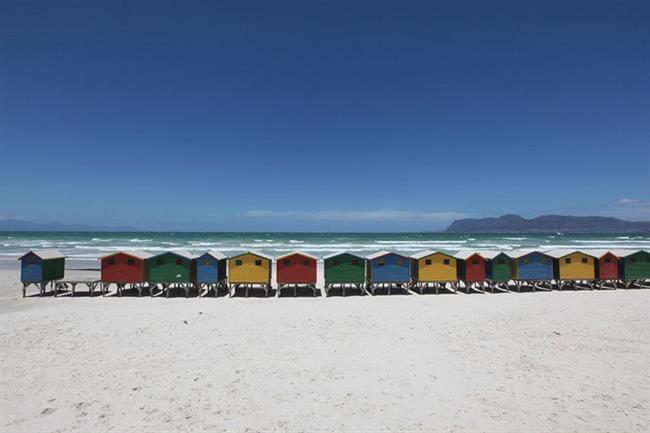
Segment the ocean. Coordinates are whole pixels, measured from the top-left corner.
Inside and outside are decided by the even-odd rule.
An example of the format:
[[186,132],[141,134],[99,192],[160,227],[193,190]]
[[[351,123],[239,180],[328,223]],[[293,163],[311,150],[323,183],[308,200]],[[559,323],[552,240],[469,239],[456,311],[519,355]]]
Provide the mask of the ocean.
[[494,250],[507,251],[523,248],[537,248],[542,249],[565,248],[585,249],[598,248],[619,248],[650,249],[650,235],[565,235],[561,234],[507,235],[467,235],[432,233],[203,233],[169,232],[0,232],[0,267],[18,267],[16,259],[30,249],[58,249],[68,256],[69,262],[97,266],[97,258],[115,251],[136,249],[154,253],[170,250],[187,250],[194,254],[210,250],[217,250],[227,255],[231,255],[248,250],[256,250],[275,256],[295,250],[300,250],[320,257],[335,252],[344,250],[364,255],[385,249],[408,254],[429,249],[453,253],[471,250]]

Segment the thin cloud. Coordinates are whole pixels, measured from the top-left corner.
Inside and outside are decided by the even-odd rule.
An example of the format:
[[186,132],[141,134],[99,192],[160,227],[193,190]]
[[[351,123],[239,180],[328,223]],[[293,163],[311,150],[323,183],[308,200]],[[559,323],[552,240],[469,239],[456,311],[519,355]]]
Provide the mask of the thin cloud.
[[625,198],[621,198],[617,200],[616,204],[624,206],[646,207],[650,207],[650,202],[636,199]]
[[251,210],[244,213],[244,216],[256,218],[286,218],[310,220],[354,221],[384,220],[389,221],[419,220],[434,221],[444,221],[467,217],[467,215],[459,212],[428,212],[406,211],[387,209],[380,210],[358,211],[328,210],[322,211],[296,211],[290,210],[286,211],[268,210]]

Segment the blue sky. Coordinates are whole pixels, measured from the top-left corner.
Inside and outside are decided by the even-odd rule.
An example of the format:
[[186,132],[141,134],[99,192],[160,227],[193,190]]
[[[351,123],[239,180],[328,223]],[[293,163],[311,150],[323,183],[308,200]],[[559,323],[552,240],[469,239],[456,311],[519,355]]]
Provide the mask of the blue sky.
[[0,217],[166,230],[433,230],[445,227],[453,218],[518,213],[527,216],[550,213],[609,215],[644,221],[650,219],[650,2],[644,1],[462,1],[458,2],[250,1],[217,2],[167,1],[7,1],[0,3]]

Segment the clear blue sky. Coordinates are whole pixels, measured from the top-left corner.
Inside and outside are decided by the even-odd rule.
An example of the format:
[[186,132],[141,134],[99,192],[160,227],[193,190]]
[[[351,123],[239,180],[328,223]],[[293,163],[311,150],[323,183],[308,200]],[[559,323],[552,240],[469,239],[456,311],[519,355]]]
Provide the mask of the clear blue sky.
[[151,229],[221,230],[421,230],[442,228],[457,216],[487,216],[513,212],[528,216],[549,213],[612,215],[641,221],[650,217],[650,1],[633,1],[297,1],[6,1],[0,2],[0,216],[39,221],[124,226]]

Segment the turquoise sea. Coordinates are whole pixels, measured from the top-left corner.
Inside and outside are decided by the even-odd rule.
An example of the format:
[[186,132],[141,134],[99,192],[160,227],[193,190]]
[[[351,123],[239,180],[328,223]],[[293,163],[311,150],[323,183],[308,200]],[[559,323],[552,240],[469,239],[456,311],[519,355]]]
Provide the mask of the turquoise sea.
[[320,257],[333,252],[345,250],[365,255],[382,250],[390,250],[405,253],[412,253],[426,249],[439,250],[452,253],[470,250],[499,250],[506,251],[522,248],[539,248],[543,249],[564,248],[586,249],[595,248],[621,248],[650,249],[650,235],[564,235],[560,233],[527,235],[466,235],[431,233],[203,233],[169,232],[0,232],[0,267],[11,266],[19,256],[31,249],[56,248],[66,254],[71,262],[95,264],[98,257],[114,251],[136,249],[153,253],[169,250],[188,250],[194,254],[208,250],[218,250],[229,256],[247,250],[258,250],[274,256],[295,250],[301,250]]

